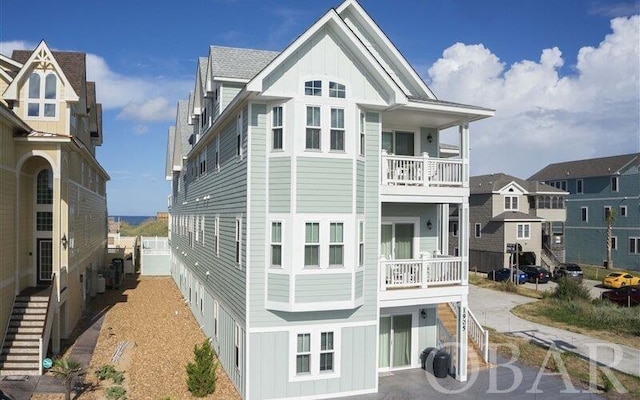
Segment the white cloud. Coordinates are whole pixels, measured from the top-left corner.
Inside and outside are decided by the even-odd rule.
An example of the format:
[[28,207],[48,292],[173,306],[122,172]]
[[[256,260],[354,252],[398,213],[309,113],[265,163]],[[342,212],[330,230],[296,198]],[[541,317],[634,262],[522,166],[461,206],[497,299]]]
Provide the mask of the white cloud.
[[[131,101],[125,105],[120,113],[118,114],[117,119],[128,119],[146,121],[161,121],[171,117],[175,118],[175,105],[170,103],[165,97],[156,97],[147,100],[139,101]],[[144,133],[138,129],[137,133]]]
[[496,55],[482,45],[455,44],[444,51],[442,57],[428,70],[431,88],[443,99],[484,106],[496,109],[495,117],[471,125],[472,166],[474,175],[493,172],[503,172],[526,178],[549,163],[640,151],[640,42],[640,16],[611,19],[611,31],[597,47],[581,47],[571,75],[560,76],[558,70],[566,63],[557,47],[543,50],[538,61],[523,60],[508,66]]
[[24,41],[16,40],[17,41],[12,41],[0,42],[0,54],[10,57],[13,51],[15,50],[30,49],[34,49],[38,44],[32,44],[28,42]]

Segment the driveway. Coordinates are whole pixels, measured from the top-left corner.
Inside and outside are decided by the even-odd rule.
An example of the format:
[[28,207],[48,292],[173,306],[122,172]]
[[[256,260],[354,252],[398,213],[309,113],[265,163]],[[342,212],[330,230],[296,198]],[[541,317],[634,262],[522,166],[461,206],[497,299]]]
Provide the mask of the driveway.
[[635,376],[640,376],[640,345],[636,348],[615,344],[588,336],[528,321],[514,315],[509,311],[515,306],[537,300],[514,294],[481,288],[470,284],[468,301],[472,312],[483,326],[487,326],[503,333],[509,333],[550,346],[554,346],[561,350],[571,351],[598,363]]

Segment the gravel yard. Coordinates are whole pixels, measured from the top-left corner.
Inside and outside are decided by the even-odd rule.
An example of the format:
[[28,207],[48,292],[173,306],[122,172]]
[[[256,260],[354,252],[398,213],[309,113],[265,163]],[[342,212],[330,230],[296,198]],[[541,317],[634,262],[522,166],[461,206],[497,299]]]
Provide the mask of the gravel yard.
[[[125,279],[124,290],[107,290],[104,294],[100,294],[92,301],[91,308],[96,311],[104,310],[106,315],[86,379],[93,387],[80,394],[79,399],[104,399],[106,389],[111,385],[110,381],[99,382],[96,377],[94,371],[104,364],[114,364],[117,370],[125,371],[124,385],[127,398],[131,400],[146,399],[158,400],[163,399],[189,399],[193,398],[187,389],[185,367],[186,363],[193,360],[193,349],[195,344],[201,344],[205,337],[171,278],[167,277],[130,277]],[[206,398],[213,399],[241,399],[223,369],[218,366],[216,392]],[[122,342],[127,342],[117,362],[111,362],[112,357]]]

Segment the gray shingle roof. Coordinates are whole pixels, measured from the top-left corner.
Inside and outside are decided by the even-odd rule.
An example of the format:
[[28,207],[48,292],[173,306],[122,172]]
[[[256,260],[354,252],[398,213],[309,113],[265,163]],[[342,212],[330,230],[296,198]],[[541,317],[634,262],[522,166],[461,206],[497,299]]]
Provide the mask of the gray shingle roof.
[[251,79],[269,64],[280,52],[250,49],[210,46],[210,51],[209,55],[212,63],[212,69],[211,76],[216,77],[244,79]]
[[521,186],[531,194],[543,192],[554,192],[563,193],[563,191],[552,186],[536,182],[526,181],[516,177],[502,173],[496,173],[492,174],[484,175],[470,177],[469,186],[470,184],[470,194],[483,194],[492,193],[501,189],[510,183],[514,182]]
[[506,211],[490,219],[493,221],[531,221],[544,220],[541,218],[517,211]]
[[628,166],[640,164],[640,153],[629,154],[607,157],[587,159],[558,163],[550,164],[528,178],[528,180],[545,181],[564,179],[581,178],[607,176],[615,175],[620,172]]
[[[189,103],[188,100],[179,100],[177,108],[176,122],[175,127],[176,131],[176,140],[178,137],[181,139],[175,141],[176,147],[176,152],[174,153],[174,157],[183,157],[187,155],[191,148],[189,142],[189,138],[193,132],[193,127],[189,123],[189,111],[188,107]],[[182,165],[182,159],[174,159],[174,165]]]

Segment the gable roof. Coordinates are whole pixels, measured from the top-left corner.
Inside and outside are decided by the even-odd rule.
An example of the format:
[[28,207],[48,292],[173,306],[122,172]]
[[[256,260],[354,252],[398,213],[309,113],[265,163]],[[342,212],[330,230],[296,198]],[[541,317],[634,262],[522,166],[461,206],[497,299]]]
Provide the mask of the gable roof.
[[170,180],[172,179],[174,155],[175,126],[170,126],[168,134],[168,140],[166,157],[165,176],[166,180]]
[[580,160],[550,164],[528,178],[528,180],[543,181],[580,178],[610,176],[621,173],[628,167],[632,165],[640,165],[640,152],[630,154]]
[[211,64],[211,78],[227,78],[249,80],[255,76],[269,64],[280,53],[275,51],[260,50],[244,48],[237,48],[217,46],[210,46],[209,57]]
[[185,157],[189,153],[191,146],[189,143],[189,139],[194,130],[189,124],[189,112],[188,108],[189,104],[188,100],[178,100],[175,128],[175,146],[176,150],[174,154],[174,158],[173,162],[175,166],[179,165],[182,166],[182,157]]
[[525,189],[529,194],[544,193],[553,193],[564,194],[568,193],[552,186],[536,182],[528,181],[509,175],[502,173],[495,173],[491,174],[470,177],[469,183],[470,189],[470,194],[491,194],[499,191],[513,182]]

